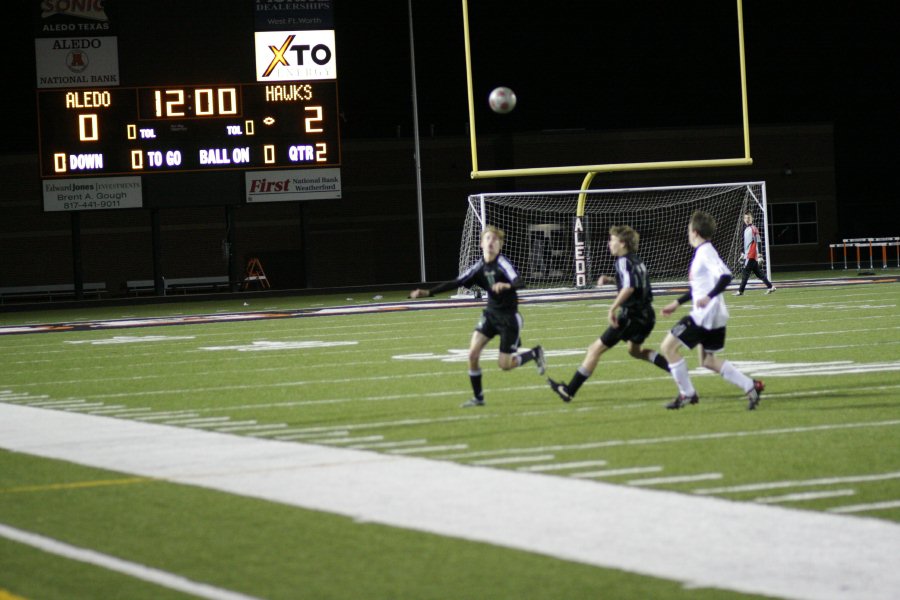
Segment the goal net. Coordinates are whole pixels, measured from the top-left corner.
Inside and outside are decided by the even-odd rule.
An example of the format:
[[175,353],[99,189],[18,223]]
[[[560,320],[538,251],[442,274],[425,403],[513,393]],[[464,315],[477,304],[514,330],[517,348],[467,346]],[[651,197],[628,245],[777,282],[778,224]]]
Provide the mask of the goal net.
[[[693,250],[688,243],[687,227],[691,214],[698,209],[711,213],[717,221],[717,230],[712,242],[737,278],[741,268],[743,213],[750,211],[759,230],[765,258],[769,259],[765,187],[765,182],[689,186],[537,192],[471,194],[462,236],[459,263],[460,273],[481,258],[480,233],[488,225],[495,225],[506,232],[503,253],[512,261],[529,288],[580,288],[593,286],[601,274],[613,275],[613,259],[607,248],[609,227],[628,224],[640,234],[639,251],[654,281],[685,281]],[[767,259],[762,265],[771,277],[770,265]],[[579,198],[582,194],[584,200],[579,211]]]

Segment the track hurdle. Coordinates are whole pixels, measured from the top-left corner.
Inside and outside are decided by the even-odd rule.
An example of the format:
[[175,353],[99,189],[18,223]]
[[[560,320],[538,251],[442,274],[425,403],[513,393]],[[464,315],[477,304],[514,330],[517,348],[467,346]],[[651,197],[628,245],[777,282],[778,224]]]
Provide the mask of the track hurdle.
[[[840,243],[830,244],[829,249],[831,269],[835,270],[835,249],[841,249],[844,270],[848,269],[848,248],[855,248],[856,269],[861,270],[867,267],[870,271],[875,269],[875,248],[881,248],[881,268],[886,270],[889,266],[889,248],[895,248],[896,267],[900,269],[900,237],[882,237],[880,238],[863,238],[845,239]],[[868,267],[864,266],[865,260],[863,255],[866,248],[868,248]]]

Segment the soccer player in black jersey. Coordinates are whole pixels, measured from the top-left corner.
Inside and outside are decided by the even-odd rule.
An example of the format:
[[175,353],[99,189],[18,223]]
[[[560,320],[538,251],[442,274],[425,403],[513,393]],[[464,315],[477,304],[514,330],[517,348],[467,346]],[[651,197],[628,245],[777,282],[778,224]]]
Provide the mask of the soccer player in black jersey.
[[639,234],[629,226],[612,226],[609,231],[610,238],[608,244],[610,252],[615,258],[615,279],[602,275],[598,280],[598,286],[615,281],[618,292],[608,312],[608,328],[588,349],[585,358],[568,384],[547,379],[551,388],[564,402],[570,402],[582,385],[592,374],[602,355],[622,340],[627,340],[629,354],[635,358],[649,361],[668,373],[668,361],[657,352],[641,346],[653,330],[655,323],[655,314],[652,304],[652,290],[645,264],[637,254],[639,243]]
[[461,286],[470,287],[475,284],[486,290],[488,297],[487,305],[472,335],[468,356],[469,375],[474,394],[473,398],[461,406],[468,407],[484,406],[485,402],[482,387],[482,373],[479,361],[483,349],[493,337],[500,335],[499,365],[502,370],[510,370],[534,360],[540,375],[544,375],[546,364],[543,350],[540,345],[517,354],[523,320],[518,311],[518,301],[517,290],[524,287],[524,283],[507,257],[500,253],[504,239],[504,231],[489,225],[481,233],[481,244],[483,258],[460,274],[456,279],[442,283],[428,290],[416,289],[411,292],[410,298],[426,297]]

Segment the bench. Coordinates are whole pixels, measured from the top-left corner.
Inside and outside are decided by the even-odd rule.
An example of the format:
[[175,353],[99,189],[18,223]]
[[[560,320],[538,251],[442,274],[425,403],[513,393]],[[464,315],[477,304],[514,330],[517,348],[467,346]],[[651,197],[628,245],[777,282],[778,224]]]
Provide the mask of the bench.
[[[163,278],[164,288],[164,293],[171,291],[179,291],[186,293],[191,290],[217,290],[220,288],[228,288],[230,284],[228,276],[207,276],[205,277]],[[151,292],[155,291],[155,284],[154,280],[131,280],[126,282],[126,289],[129,293],[138,294],[144,292]]]
[[[10,299],[46,299],[50,301],[58,297],[74,297],[76,293],[74,284],[48,284],[44,285],[0,287],[0,302]],[[90,295],[98,298],[107,291],[105,282],[83,283],[82,291],[85,296]]]

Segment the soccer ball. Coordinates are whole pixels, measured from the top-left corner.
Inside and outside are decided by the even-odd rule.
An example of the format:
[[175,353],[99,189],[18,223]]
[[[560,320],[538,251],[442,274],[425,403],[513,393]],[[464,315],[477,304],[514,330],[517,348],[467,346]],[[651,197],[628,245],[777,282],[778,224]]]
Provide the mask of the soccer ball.
[[515,108],[517,99],[515,94],[510,88],[501,86],[492,90],[489,96],[489,104],[491,109],[495,112],[501,114],[505,114],[510,112]]

